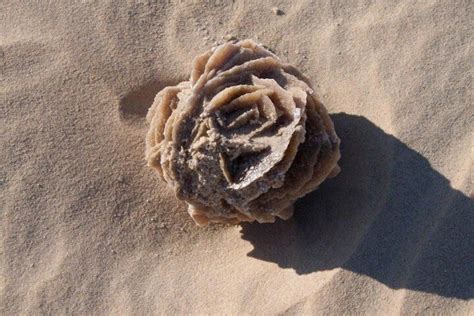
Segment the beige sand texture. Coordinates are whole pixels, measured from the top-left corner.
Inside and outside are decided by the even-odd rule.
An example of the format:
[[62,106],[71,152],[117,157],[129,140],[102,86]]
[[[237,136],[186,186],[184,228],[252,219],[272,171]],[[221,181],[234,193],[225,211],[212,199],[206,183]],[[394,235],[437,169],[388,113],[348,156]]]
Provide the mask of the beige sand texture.
[[[473,3],[469,1],[299,1],[220,1],[104,2],[0,2],[0,215],[0,301],[0,314],[69,314],[86,315],[111,314],[335,314],[474,314],[473,98]],[[297,202],[294,218],[272,224],[212,225],[201,229],[193,223],[184,206],[144,162],[145,114],[158,90],[188,78],[192,58],[226,35],[259,40],[311,77],[314,88],[331,114],[342,142],[339,176],[324,183],[319,190]]]

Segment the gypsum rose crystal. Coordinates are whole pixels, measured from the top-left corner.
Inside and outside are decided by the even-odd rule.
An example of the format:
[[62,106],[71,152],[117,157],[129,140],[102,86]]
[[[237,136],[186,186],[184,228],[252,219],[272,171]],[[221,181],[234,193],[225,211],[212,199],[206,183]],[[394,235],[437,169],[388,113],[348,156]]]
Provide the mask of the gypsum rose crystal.
[[147,115],[150,126],[146,139],[146,160],[175,191],[178,198],[187,202],[189,214],[199,226],[211,222],[237,223],[243,221],[273,222],[276,216],[286,219],[292,216],[294,201],[315,189],[327,178],[334,176],[339,172],[338,161],[340,157],[339,146],[340,142],[335,132],[333,124],[324,107],[315,96],[308,79],[293,67],[284,63],[274,54],[250,39],[225,43],[196,57],[193,64],[190,80],[164,89],[158,93]]

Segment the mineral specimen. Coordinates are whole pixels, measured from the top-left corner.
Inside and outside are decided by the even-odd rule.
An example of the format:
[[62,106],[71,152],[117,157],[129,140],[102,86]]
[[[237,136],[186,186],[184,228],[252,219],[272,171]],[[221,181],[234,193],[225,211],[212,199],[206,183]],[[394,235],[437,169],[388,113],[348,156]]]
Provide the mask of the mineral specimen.
[[334,176],[339,172],[338,161],[340,157],[339,142],[332,122],[324,107],[315,96],[308,79],[292,66],[284,63],[273,53],[251,40],[226,42],[196,57],[194,61],[190,79],[175,86],[168,87],[159,92],[147,115],[150,126],[146,139],[146,160],[175,191],[178,198],[187,202],[189,215],[201,226],[211,222],[237,223],[243,221],[273,222],[276,216],[285,219],[292,217],[294,201],[315,189],[327,178]]

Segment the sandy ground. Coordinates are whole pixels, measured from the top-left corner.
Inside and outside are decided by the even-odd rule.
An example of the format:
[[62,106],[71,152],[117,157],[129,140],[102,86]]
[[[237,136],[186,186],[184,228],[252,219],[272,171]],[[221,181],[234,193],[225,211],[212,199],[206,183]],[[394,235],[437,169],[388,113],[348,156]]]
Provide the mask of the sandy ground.
[[[472,93],[474,8],[471,1],[392,1],[329,2],[304,0],[295,2],[223,1],[218,2],[184,1],[101,3],[0,2],[0,205],[1,209],[0,314],[162,314],[185,313],[269,314],[280,313],[353,314],[474,313],[473,97]],[[255,39],[266,44],[284,59],[298,66],[308,75],[332,116],[342,141],[341,174],[298,202],[295,218],[287,222],[197,228],[172,193],[144,163],[145,114],[157,90],[188,78],[192,58],[226,35]],[[273,14],[274,5],[285,14]]]

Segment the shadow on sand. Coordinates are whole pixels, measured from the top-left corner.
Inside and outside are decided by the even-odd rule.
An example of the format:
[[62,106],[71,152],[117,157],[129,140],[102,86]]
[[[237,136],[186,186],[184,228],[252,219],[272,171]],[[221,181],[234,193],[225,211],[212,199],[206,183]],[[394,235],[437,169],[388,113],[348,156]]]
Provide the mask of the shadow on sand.
[[281,268],[292,268],[300,275],[338,267],[373,278],[391,288],[397,289],[401,288],[432,293],[446,297],[469,299],[474,298],[474,202],[460,192],[451,188],[448,180],[432,168],[425,158],[362,117],[338,113],[332,117],[342,141],[341,173],[335,178],[324,183],[321,188],[298,201],[294,218],[286,222],[280,220],[274,224],[243,224],[241,229],[242,239],[250,241],[254,248],[248,255],[258,259],[277,263]]
[[133,119],[146,117],[148,110],[151,106],[157,93],[166,87],[176,85],[177,83],[162,80],[158,78],[154,78],[136,87],[123,95],[120,99],[119,104],[119,114],[122,119]]

